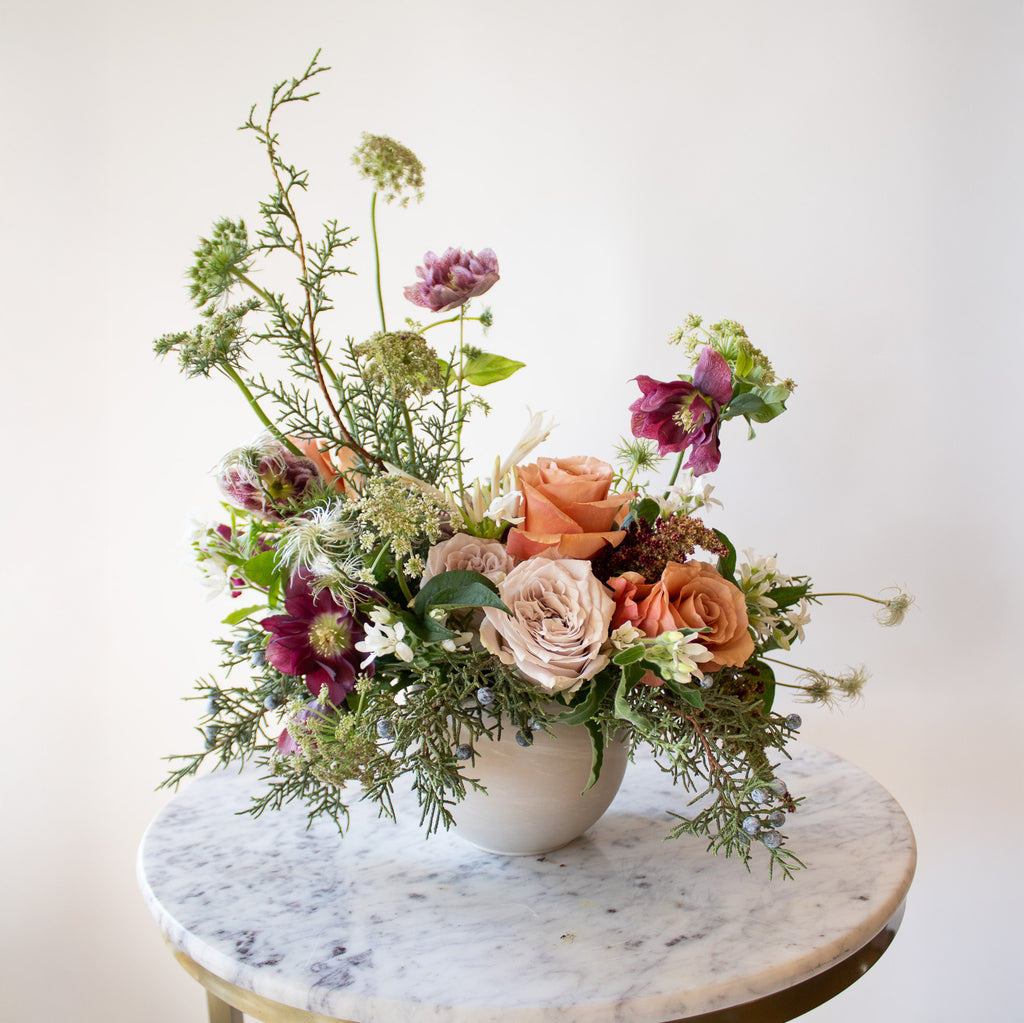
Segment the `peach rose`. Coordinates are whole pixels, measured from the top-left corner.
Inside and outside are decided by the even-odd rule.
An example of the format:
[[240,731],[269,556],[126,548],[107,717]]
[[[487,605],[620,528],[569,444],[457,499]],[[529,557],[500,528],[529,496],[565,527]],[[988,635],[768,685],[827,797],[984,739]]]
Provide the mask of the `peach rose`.
[[618,495],[609,494],[614,471],[609,464],[591,457],[577,456],[563,459],[544,458],[531,465],[517,467],[516,474],[522,497],[519,512],[524,521],[510,531],[507,541],[508,552],[517,559],[528,558],[551,548],[562,558],[588,559],[607,545],[618,546],[626,532],[614,528],[627,514],[632,492]]
[[428,553],[424,572],[420,581],[421,585],[434,576],[452,570],[468,570],[477,572],[499,585],[515,564],[498,540],[478,538],[465,533],[457,533],[451,538],[433,546]]
[[[341,493],[346,493],[348,488],[343,474],[354,467],[356,463],[356,456],[349,448],[342,446],[337,448],[332,456],[329,446],[325,442],[297,436],[289,438],[302,453],[306,457],[314,462],[324,479]],[[352,477],[355,486],[359,485],[360,477]]]
[[499,594],[512,614],[489,607],[483,608],[485,619],[479,634],[483,646],[505,664],[514,665],[522,675],[549,693],[575,690],[586,680],[592,678],[609,663],[609,654],[601,652],[607,640],[614,603],[604,586],[594,577],[589,561],[577,559],[560,559],[552,552],[524,561],[514,568],[499,586]]
[[650,638],[675,628],[709,629],[695,638],[712,654],[712,659],[701,664],[703,671],[712,672],[723,666],[742,666],[754,651],[754,643],[749,631],[745,596],[735,585],[722,577],[712,565],[699,561],[688,561],[684,563],[668,562],[658,583],[648,584],[636,573],[626,573],[607,582],[615,594],[616,604],[613,627],[629,622]]

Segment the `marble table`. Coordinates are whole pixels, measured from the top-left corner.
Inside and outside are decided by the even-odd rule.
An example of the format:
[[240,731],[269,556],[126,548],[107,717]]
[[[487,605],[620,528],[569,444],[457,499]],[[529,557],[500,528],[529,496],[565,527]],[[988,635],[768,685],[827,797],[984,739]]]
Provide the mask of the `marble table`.
[[449,832],[423,840],[410,796],[398,800],[399,822],[380,820],[370,804],[354,804],[350,830],[343,839],[329,821],[305,829],[305,813],[295,805],[257,819],[237,814],[260,783],[253,772],[219,772],[196,781],[169,802],[147,830],[139,851],[139,880],[145,900],[180,963],[208,989],[212,1023],[242,1020],[238,1008],[264,1021],[395,1023],[442,1020],[448,1023],[661,1023],[672,1020],[769,1022],[793,1019],[851,984],[882,953],[898,926],[917,859],[913,834],[901,807],[871,776],[833,755],[798,743],[782,775],[793,792],[809,797],[786,827],[790,846],[809,866],[792,881],[768,881],[764,857],[756,857],[749,875],[738,860],[707,855],[700,839],[663,840],[670,825],[665,809],[681,810],[687,800],[649,760],[630,765],[622,789],[606,815],[584,837],[545,857],[509,857],[480,852]]

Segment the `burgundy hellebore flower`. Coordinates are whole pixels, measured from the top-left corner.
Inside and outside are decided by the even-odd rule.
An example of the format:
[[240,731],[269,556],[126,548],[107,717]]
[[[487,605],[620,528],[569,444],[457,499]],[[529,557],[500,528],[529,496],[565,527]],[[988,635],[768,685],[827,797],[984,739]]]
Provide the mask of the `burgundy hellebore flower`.
[[419,306],[427,308],[434,312],[445,312],[461,306],[467,301],[488,291],[499,279],[497,258],[492,249],[484,249],[477,255],[471,251],[449,248],[439,257],[433,252],[427,252],[424,257],[424,265],[415,269],[422,282],[404,287],[404,295],[408,300]]
[[644,395],[628,407],[632,413],[631,429],[634,436],[657,441],[659,456],[692,448],[684,467],[692,469],[695,477],[713,471],[720,465],[719,436],[721,406],[729,402],[733,396],[731,371],[725,359],[714,349],[705,346],[700,356],[691,383],[683,380],[661,382],[642,375],[635,378]]
[[326,685],[330,703],[337,707],[353,689],[360,655],[354,645],[364,638],[363,630],[346,606],[338,603],[326,588],[315,594],[311,591],[309,573],[300,570],[291,579],[287,587],[284,605],[287,613],[266,618],[260,622],[261,626],[273,635],[266,648],[267,661],[284,674],[305,676],[306,686],[316,696]]
[[310,484],[322,478],[314,461],[303,456],[295,455],[279,442],[273,442],[261,450],[258,462],[251,463],[241,457],[225,465],[218,474],[217,481],[222,492],[235,504],[268,520],[277,521],[283,518],[289,504],[302,498]]

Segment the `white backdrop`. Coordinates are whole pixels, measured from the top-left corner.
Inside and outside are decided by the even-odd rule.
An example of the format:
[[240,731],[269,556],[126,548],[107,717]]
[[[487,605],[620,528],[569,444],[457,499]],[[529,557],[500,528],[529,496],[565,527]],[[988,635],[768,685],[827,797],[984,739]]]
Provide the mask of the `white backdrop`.
[[[274,82],[297,72],[323,46],[322,97],[280,121],[288,157],[312,170],[311,212],[367,232],[368,193],[347,160],[363,129],[404,140],[427,165],[427,200],[380,216],[393,318],[407,315],[399,290],[427,248],[495,248],[504,277],[489,296],[497,318],[490,345],[529,367],[490,393],[496,411],[477,441],[482,456],[507,447],[532,409],[552,409],[560,423],[547,453],[606,455],[625,430],[637,372],[664,377],[683,369],[664,339],[689,311],[738,320],[799,386],[788,413],[748,445],[738,424],[728,426],[717,483],[723,529],[829,589],[910,586],[919,604],[901,631],[877,628],[866,605],[832,603],[818,613],[800,657],[824,667],[866,662],[874,672],[865,704],[837,714],[804,708],[804,736],[865,766],[901,800],[917,831],[921,859],[904,926],[886,957],[848,992],[804,1018],[820,1023],[1018,1018],[1021,806],[1017,745],[1023,724],[1015,599],[1020,580],[1018,401],[1021,355],[1023,5],[1018,0],[726,3],[582,1],[455,4],[350,1],[182,0],[174,4],[1,0],[0,12],[3,398],[5,450],[3,632],[5,670],[0,1017],[14,1021],[201,1020],[202,993],[170,959],[134,887],[134,848],[161,803],[162,754],[191,747],[194,706],[179,700],[215,662],[208,640],[225,607],[205,604],[176,547],[187,511],[216,507],[207,468],[257,425],[226,381],[189,381],[151,356],[152,338],[193,324],[182,277],[195,241],[218,215],[249,217],[270,186],[257,145],[234,129]],[[362,276],[342,283],[336,331],[361,336],[374,322],[366,246],[351,257]]]

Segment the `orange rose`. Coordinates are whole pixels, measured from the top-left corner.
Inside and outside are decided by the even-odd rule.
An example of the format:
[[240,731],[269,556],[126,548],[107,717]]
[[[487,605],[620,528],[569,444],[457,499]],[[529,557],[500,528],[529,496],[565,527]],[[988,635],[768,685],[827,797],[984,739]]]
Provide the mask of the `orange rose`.
[[648,584],[637,573],[627,573],[608,581],[615,594],[617,607],[612,625],[628,622],[651,638],[673,629],[709,629],[695,638],[712,654],[712,659],[701,664],[703,671],[712,672],[723,666],[742,666],[755,650],[749,630],[745,596],[735,585],[722,577],[712,565],[697,560],[684,563],[668,562],[658,583]]
[[614,471],[609,464],[591,457],[577,456],[563,459],[544,458],[531,465],[517,467],[516,474],[522,497],[519,513],[525,520],[510,531],[507,542],[508,552],[517,559],[529,558],[547,549],[555,549],[560,557],[587,560],[607,545],[617,546],[625,536],[625,531],[613,528],[626,516],[632,492],[619,495],[608,494]]
[[[356,463],[356,456],[348,447],[340,446],[335,450],[333,458],[329,446],[324,442],[301,437],[289,438],[302,453],[306,457],[314,462],[325,480],[341,493],[346,493],[348,489],[345,479],[344,473],[353,468]],[[357,486],[360,481],[360,477],[352,477]]]

